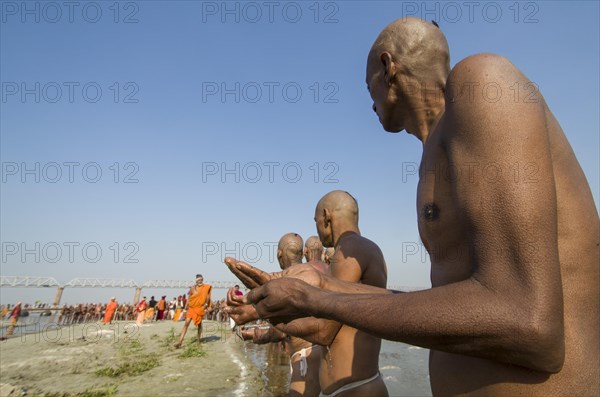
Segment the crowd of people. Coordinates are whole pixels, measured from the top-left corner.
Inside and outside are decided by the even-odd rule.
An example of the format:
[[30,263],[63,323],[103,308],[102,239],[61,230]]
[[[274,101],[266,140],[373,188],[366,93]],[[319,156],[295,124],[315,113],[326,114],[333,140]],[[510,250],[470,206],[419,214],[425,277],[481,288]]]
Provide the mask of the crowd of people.
[[[144,297],[138,304],[126,303],[119,303],[113,298],[107,303],[83,303],[71,305],[64,304],[58,313],[56,325],[70,325],[101,321],[105,323],[110,323],[116,321],[135,321],[139,319],[139,312],[143,312],[143,323],[158,321],[185,321],[186,312],[185,308],[188,299],[186,295],[180,295],[167,301],[165,295],[157,302],[153,296],[147,302]],[[29,315],[29,309],[48,309],[39,313],[43,316],[50,315],[58,309],[49,304],[23,304],[19,303],[13,305],[9,304],[0,306],[0,319],[17,323],[18,319]],[[228,314],[223,310],[226,306],[225,298],[214,302],[204,316],[204,319],[222,322],[230,321]],[[142,309],[144,303],[146,307]]]

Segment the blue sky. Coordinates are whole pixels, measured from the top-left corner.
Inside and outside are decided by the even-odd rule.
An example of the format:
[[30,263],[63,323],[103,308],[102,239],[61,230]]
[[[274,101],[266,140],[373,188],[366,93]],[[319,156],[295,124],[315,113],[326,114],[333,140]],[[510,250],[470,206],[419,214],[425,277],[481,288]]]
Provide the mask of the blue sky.
[[[52,276],[64,283],[77,277],[186,280],[201,271],[207,280],[234,280],[220,260],[226,255],[235,255],[276,271],[273,244],[283,234],[294,230],[306,238],[316,233],[313,220],[315,203],[327,192],[338,188],[351,192],[360,204],[362,234],[379,244],[387,260],[390,285],[429,286],[429,261],[420,245],[416,222],[416,176],[409,172],[420,160],[420,143],[410,135],[385,133],[374,115],[365,83],[365,61],[372,42],[386,24],[407,14],[438,20],[451,48],[451,65],[474,53],[493,52],[506,56],[536,83],[569,139],[589,181],[597,204],[599,195],[599,10],[597,2],[482,2],[470,9],[468,3],[370,1],[306,2],[225,2],[179,1],[81,2],[71,10],[60,2],[2,1],[0,64],[2,91],[0,116],[2,169],[1,204],[2,275]],[[112,293],[124,302],[132,299],[133,290],[78,290],[66,290],[63,302],[106,301]],[[51,300],[55,290],[2,289],[1,302]],[[168,296],[183,292],[169,289]]]

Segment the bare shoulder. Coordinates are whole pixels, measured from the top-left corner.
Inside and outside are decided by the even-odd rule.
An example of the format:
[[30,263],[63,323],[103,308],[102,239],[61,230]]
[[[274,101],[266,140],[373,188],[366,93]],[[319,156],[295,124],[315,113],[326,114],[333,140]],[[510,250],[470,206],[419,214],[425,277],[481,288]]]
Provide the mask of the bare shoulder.
[[355,234],[356,235],[349,236],[342,241],[338,249],[336,249],[336,255],[338,253],[344,257],[351,257],[356,259],[364,270],[368,266],[375,264],[385,266],[383,254],[379,246],[371,240],[361,235]]
[[544,127],[546,117],[544,100],[537,86],[512,63],[506,58],[500,55],[489,53],[482,53],[465,58],[454,67],[448,78],[445,94],[446,108],[444,118],[448,127],[446,137],[461,137],[469,139],[484,138],[488,144],[509,134],[515,136],[536,132],[543,136],[546,132],[546,128],[523,128],[522,122]]
[[[483,53],[470,56],[464,59],[454,66],[447,80],[447,94],[446,98],[450,103],[454,103],[461,99],[467,100],[470,99],[474,102],[481,101],[491,103],[502,100],[502,98],[511,98],[511,95],[495,95],[494,88],[500,87],[509,89],[513,84],[521,82],[527,82],[530,80],[509,60],[501,55],[490,53]],[[469,98],[465,89],[471,89],[475,92],[482,95],[473,96]]]
[[364,253],[370,254],[373,253],[381,253],[381,251],[377,244],[365,237],[357,234],[352,234],[354,235],[349,236],[341,241],[340,247],[345,254],[352,254],[352,255]]

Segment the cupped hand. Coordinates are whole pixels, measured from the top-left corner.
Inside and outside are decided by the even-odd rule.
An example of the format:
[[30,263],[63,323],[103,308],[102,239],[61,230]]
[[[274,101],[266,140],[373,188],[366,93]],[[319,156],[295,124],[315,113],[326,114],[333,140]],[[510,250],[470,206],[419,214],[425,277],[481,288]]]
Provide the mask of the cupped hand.
[[266,283],[272,279],[281,277],[281,272],[269,273],[248,264],[242,261],[235,260],[235,258],[227,257],[223,260],[229,269],[247,288],[252,289],[262,285]]
[[251,321],[253,321],[260,319],[256,310],[253,306],[248,304],[243,305],[235,306],[227,306],[224,310],[237,325],[241,325]]
[[247,294],[244,298],[245,302],[252,304],[260,318],[265,318],[269,319],[276,318],[297,318],[307,316],[305,304],[307,300],[308,292],[312,287],[303,280],[293,277],[282,277],[284,278],[274,279],[262,286],[254,289]]

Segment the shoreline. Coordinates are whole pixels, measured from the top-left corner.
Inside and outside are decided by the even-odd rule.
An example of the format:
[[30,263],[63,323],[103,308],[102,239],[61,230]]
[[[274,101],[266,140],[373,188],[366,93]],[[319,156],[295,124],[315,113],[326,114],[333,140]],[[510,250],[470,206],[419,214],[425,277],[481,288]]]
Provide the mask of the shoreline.
[[124,396],[199,396],[254,396],[265,395],[265,383],[259,369],[245,354],[244,345],[230,330],[226,324],[204,320],[203,325],[203,337],[200,349],[195,341],[196,327],[190,326],[182,349],[175,349],[173,345],[183,326],[183,322],[161,321],[138,326],[132,322],[117,322],[110,325],[91,323],[49,328],[43,332],[22,334],[0,342],[0,370],[2,377],[0,384],[0,396],[11,396],[34,395],[52,397],[79,396],[83,397]]
[[[52,322],[40,327],[44,332],[18,334],[0,343],[0,397],[31,396],[56,397],[162,396],[280,396],[286,394],[289,377],[289,358],[275,344],[259,345],[241,341],[229,328],[227,323],[203,320],[203,341],[199,350],[195,342],[196,328],[191,324],[182,349],[173,348],[184,323],[166,320],[137,326],[133,321],[122,321],[107,325],[95,322],[56,327]],[[390,396],[431,396],[428,372],[428,350],[396,342],[382,341],[379,365]]]

